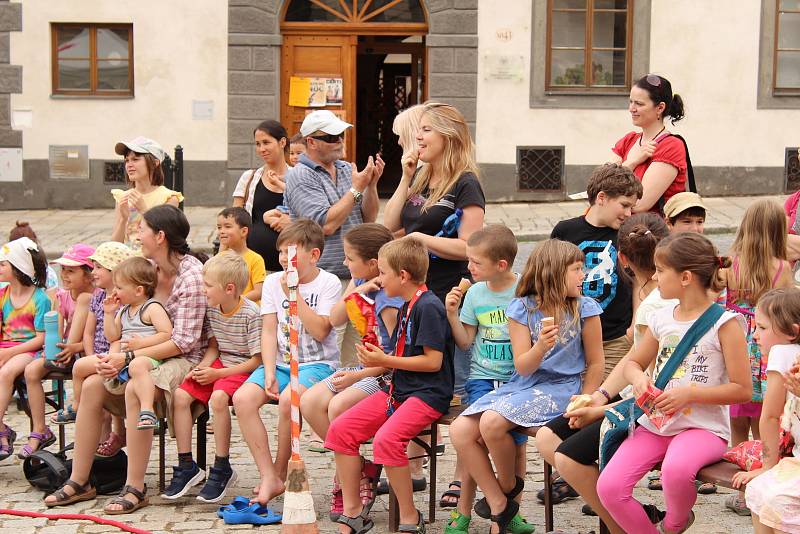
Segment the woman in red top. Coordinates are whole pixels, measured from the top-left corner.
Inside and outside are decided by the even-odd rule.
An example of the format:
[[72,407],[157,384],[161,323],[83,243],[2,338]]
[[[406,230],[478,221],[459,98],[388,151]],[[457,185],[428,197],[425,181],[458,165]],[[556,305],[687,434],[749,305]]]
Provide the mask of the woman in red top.
[[631,89],[629,109],[633,124],[642,130],[628,133],[616,143],[612,150],[615,155],[613,161],[631,169],[643,184],[643,196],[633,208],[634,213],[650,211],[661,213],[663,204],[673,195],[686,190],[686,151],[683,142],[668,131],[664,122],[667,116],[673,124],[684,117],[684,107],[682,98],[677,94],[673,94],[670,82],[666,78],[653,74],[648,74],[637,81]]

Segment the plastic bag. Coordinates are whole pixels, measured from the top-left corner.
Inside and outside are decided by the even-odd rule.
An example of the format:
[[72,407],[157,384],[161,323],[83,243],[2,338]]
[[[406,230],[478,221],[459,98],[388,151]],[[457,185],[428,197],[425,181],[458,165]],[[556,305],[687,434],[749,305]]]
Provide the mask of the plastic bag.
[[355,292],[345,297],[346,312],[351,323],[361,337],[362,343],[369,343],[377,347],[381,347],[375,310],[375,304],[373,300],[359,293]]

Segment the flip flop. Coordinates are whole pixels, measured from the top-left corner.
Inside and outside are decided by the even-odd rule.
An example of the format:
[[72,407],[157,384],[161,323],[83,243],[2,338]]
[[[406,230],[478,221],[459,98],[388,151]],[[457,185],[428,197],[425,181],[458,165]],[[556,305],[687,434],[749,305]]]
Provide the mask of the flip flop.
[[226,524],[243,524],[264,525],[275,524],[282,521],[282,514],[275,512],[265,506],[255,503],[243,509],[234,511],[230,510],[226,510],[222,512],[223,519]]
[[217,517],[223,519],[223,512],[228,511],[240,511],[250,506],[250,499],[247,497],[241,496],[237,496],[233,498],[230,504],[219,507],[217,513]]

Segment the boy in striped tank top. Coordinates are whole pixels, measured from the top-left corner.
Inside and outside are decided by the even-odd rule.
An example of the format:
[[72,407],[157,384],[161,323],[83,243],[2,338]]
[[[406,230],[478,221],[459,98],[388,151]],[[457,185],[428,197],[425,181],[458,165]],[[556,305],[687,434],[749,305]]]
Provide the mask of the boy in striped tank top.
[[174,393],[174,427],[180,464],[174,470],[173,480],[162,496],[169,499],[177,499],[202,480],[205,474],[191,457],[193,419],[208,405],[212,411],[216,456],[205,484],[196,499],[213,504],[223,499],[228,488],[236,482],[237,476],[230,465],[229,456],[231,432],[231,418],[229,407],[234,393],[261,363],[261,324],[260,309],[256,304],[241,296],[250,279],[245,259],[233,251],[226,251],[210,259],[203,267],[203,279],[208,302],[206,315],[210,329],[208,348],[202,360]]

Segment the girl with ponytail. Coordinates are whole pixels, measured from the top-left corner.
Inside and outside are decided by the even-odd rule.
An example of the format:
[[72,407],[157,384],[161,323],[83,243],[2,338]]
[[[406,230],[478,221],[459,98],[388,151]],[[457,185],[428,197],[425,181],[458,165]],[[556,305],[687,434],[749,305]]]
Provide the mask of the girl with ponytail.
[[663,215],[662,210],[663,204],[676,193],[687,190],[687,157],[685,145],[681,139],[672,135],[664,122],[668,118],[673,125],[684,117],[684,103],[679,94],[673,94],[670,82],[664,77],[654,74],[648,74],[637,81],[631,89],[628,111],[631,115],[633,125],[641,130],[628,133],[619,140],[612,149],[614,155],[611,161],[629,168],[642,182],[644,190],[643,195],[634,208],[634,213],[652,211]]

